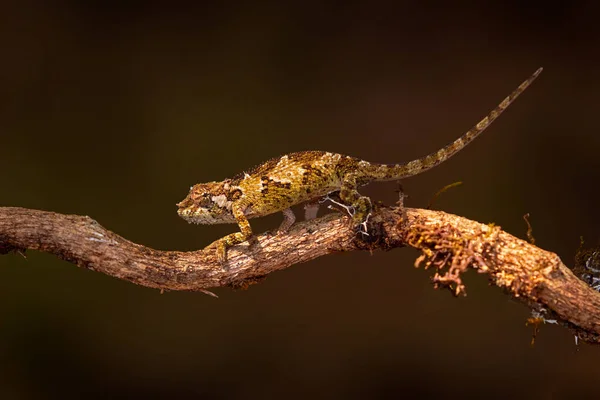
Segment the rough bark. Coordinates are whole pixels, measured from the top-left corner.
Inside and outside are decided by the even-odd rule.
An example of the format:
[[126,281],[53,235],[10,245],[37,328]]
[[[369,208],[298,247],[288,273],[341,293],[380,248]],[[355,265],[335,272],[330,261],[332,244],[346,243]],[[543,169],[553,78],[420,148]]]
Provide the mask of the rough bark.
[[243,287],[256,282],[269,273],[334,252],[360,250],[387,250],[398,247],[411,246],[422,250],[416,265],[437,268],[433,279],[436,286],[448,287],[456,294],[464,293],[465,289],[460,275],[470,267],[488,276],[490,281],[543,315],[546,319],[555,318],[586,342],[600,343],[600,294],[579,279],[564,265],[556,254],[543,250],[500,229],[439,211],[395,207],[378,209],[371,219],[375,231],[368,243],[357,239],[346,218],[336,213],[294,225],[287,234],[260,234],[252,242],[235,246],[228,251],[228,262],[222,266],[217,260],[214,248],[191,252],[159,251],[129,241],[106,229],[89,217],[10,207],[0,207],[0,254],[23,252],[27,249],[47,252],[80,266],[149,287],[168,290],[192,290],[210,293],[205,289],[224,286]]

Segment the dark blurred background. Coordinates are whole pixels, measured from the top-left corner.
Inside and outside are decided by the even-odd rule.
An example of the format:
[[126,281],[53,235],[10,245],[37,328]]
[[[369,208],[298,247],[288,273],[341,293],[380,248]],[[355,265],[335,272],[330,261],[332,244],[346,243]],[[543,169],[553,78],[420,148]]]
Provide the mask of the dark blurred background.
[[[19,0],[0,5],[0,204],[88,215],[128,239],[157,249],[192,250],[237,229],[233,226],[194,226],[178,218],[175,205],[194,183],[223,179],[279,154],[308,149],[330,150],[378,162],[406,161],[433,152],[466,131],[541,65],[545,72],[483,136],[452,160],[422,175],[403,181],[410,206],[424,206],[442,186],[460,180],[465,184],[442,195],[435,207],[485,223],[493,222],[519,237],[526,237],[523,215],[529,211],[537,244],[556,253],[570,265],[582,235],[590,246],[599,243],[597,198],[600,139],[597,114],[600,101],[598,8],[594,2],[504,2],[430,7],[418,3],[366,1],[199,5],[187,8],[175,3]],[[387,395],[519,397],[536,398],[597,398],[600,348],[575,344],[571,332],[555,326],[543,326],[534,347],[530,346],[531,328],[524,325],[530,311],[472,272],[466,275],[468,297],[455,299],[446,291],[435,291],[429,282],[430,272],[412,267],[417,251],[402,249],[388,252],[331,255],[275,274],[244,292],[217,288],[218,300],[198,293],[164,293],[84,270],[49,255],[31,252],[0,257],[0,398],[200,397],[204,398],[303,397],[381,398]],[[388,204],[396,201],[395,183],[370,185],[364,192]],[[257,233],[278,226],[281,215],[252,220]]]

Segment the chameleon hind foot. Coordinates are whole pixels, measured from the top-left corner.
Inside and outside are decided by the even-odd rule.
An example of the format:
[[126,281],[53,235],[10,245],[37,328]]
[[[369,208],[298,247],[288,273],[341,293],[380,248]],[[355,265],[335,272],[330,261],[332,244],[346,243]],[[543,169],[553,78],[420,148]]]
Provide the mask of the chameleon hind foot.
[[361,196],[355,200],[352,206],[354,210],[354,214],[352,215],[352,219],[355,226],[355,231],[362,236],[370,236],[369,230],[369,219],[371,215],[372,206],[370,198],[366,196]]
[[348,214],[351,218],[354,227],[354,231],[362,236],[370,236],[369,221],[371,215],[372,206],[370,198],[366,196],[360,196],[354,201],[352,205],[348,205],[337,201],[329,197],[327,199],[337,206],[345,209]]

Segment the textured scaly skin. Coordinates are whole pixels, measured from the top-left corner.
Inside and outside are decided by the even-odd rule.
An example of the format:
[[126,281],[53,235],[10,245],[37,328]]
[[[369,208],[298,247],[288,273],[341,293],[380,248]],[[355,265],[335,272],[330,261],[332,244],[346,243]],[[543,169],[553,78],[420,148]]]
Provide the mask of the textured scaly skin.
[[309,151],[293,153],[269,160],[249,171],[219,182],[200,183],[193,186],[185,199],[178,204],[178,214],[191,223],[206,224],[237,223],[241,231],[226,236],[216,241],[218,259],[226,261],[227,248],[251,238],[252,232],[248,219],[283,211],[285,219],[279,230],[286,231],[295,219],[290,207],[297,204],[317,199],[337,191],[342,202],[351,214],[356,227],[366,234],[366,221],[371,210],[371,202],[368,197],[360,195],[357,188],[371,182],[397,180],[419,174],[440,164],[461,150],[484,131],[541,73],[542,67],[525,81],[474,127],[453,142],[428,156],[402,164],[375,164],[352,157],[323,151]]

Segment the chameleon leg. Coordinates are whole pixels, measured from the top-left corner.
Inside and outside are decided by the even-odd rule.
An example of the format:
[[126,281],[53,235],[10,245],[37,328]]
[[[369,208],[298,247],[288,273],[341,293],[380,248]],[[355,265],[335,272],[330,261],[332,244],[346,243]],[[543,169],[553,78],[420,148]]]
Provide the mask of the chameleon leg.
[[340,198],[342,202],[352,207],[353,211],[352,218],[360,232],[367,235],[367,223],[372,207],[371,201],[369,197],[361,195],[357,190],[356,179],[352,176],[343,181],[340,193]]
[[316,218],[319,208],[321,201],[321,199],[317,199],[306,203],[304,206],[305,214],[304,212],[305,220],[311,220]]
[[237,222],[240,229],[240,232],[230,234],[216,241],[217,251],[217,257],[220,262],[225,262],[227,258],[227,249],[239,243],[241,243],[249,239],[253,233],[250,225],[243,211],[244,207],[237,205],[233,205],[232,212]]
[[278,229],[278,232],[287,232],[290,227],[292,226],[296,219],[295,215],[291,208],[288,208],[282,211],[283,213],[284,219]]
[[304,206],[305,214],[304,212],[305,220],[311,220],[316,218],[321,204],[327,201],[331,201],[332,203],[340,205],[335,199],[339,199],[339,191],[334,191],[322,197],[311,200],[307,202]]

